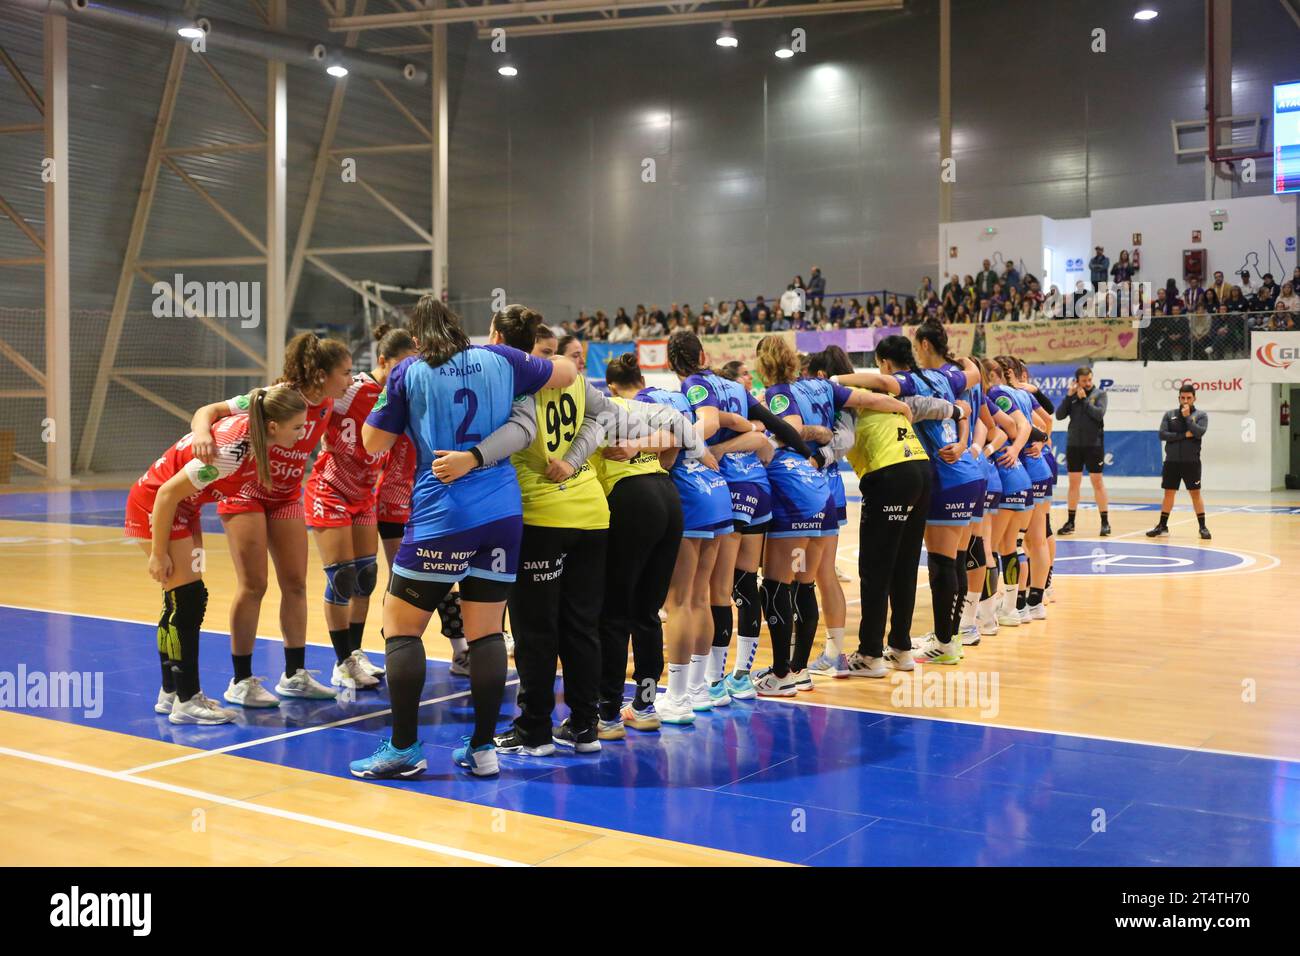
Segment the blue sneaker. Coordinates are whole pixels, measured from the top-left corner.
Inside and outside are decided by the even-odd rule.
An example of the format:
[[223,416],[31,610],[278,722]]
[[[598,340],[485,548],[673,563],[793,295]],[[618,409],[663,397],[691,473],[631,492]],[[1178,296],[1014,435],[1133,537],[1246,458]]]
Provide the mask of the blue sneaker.
[[711,704],[715,708],[730,705],[731,699],[726,684],[725,680],[720,680],[709,685],[709,695]]
[[748,672],[739,676],[728,674],[724,679],[723,683],[730,698],[734,700],[751,700],[756,699],[757,693],[749,674]]
[[370,757],[350,762],[350,771],[355,776],[368,779],[378,779],[397,778],[408,779],[418,776],[426,770],[427,764],[423,754],[422,744],[418,741],[409,748],[399,750],[393,747],[390,738],[381,740],[380,745]]
[[463,746],[453,751],[453,759],[456,764],[469,770],[474,776],[490,776],[499,774],[499,764],[495,745],[491,743],[475,747],[470,747],[470,736],[462,737]]

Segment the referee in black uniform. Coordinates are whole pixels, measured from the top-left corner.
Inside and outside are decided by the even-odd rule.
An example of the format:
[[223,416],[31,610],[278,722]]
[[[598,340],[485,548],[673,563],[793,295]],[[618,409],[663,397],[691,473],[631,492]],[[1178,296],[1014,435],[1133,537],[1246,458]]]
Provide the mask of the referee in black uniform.
[[1101,521],[1100,536],[1112,534],[1108,519],[1108,498],[1102,475],[1104,464],[1104,419],[1108,405],[1106,392],[1093,384],[1093,372],[1088,366],[1076,369],[1074,386],[1055,410],[1057,420],[1069,420],[1066,451],[1068,479],[1068,520],[1056,530],[1059,535],[1069,535],[1075,531],[1075,516],[1079,501],[1083,470],[1087,467]]
[[1163,465],[1161,486],[1164,492],[1161,514],[1158,524],[1146,534],[1150,537],[1168,536],[1168,521],[1180,482],[1187,488],[1198,520],[1200,539],[1211,540],[1211,535],[1206,525],[1201,489],[1202,468],[1201,457],[1202,439],[1208,427],[1208,414],[1194,407],[1195,389],[1191,384],[1184,384],[1179,391],[1179,408],[1165,414],[1160,425],[1160,437],[1165,443],[1165,460]]

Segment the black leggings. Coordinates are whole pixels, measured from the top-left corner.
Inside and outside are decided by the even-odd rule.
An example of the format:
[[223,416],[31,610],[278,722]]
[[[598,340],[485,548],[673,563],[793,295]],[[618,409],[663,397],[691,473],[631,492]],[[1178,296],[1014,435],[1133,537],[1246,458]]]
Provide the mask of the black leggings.
[[607,531],[543,527],[524,524],[520,547],[519,572],[508,603],[515,648],[515,662],[520,681],[517,698],[521,711],[514,724],[531,745],[551,741],[557,656],[563,665],[564,697],[571,711],[574,731],[580,733],[596,723],[601,648],[597,631],[604,591]]
[[667,474],[626,476],[609,493],[610,523],[603,610],[599,627],[601,650],[600,703],[601,719],[615,721],[622,706],[630,634],[632,647],[636,705],[643,710],[653,703],[664,665],[662,625],[657,614],[666,599],[683,531],[683,517],[679,494]]
[[859,550],[859,566],[861,597],[861,617],[858,653],[867,657],[882,657],[887,614],[890,620],[889,644],[898,651],[911,649],[910,628],[914,609],[919,562],[930,501],[932,477],[928,461],[909,461],[888,466],[864,476],[860,484],[862,499]]

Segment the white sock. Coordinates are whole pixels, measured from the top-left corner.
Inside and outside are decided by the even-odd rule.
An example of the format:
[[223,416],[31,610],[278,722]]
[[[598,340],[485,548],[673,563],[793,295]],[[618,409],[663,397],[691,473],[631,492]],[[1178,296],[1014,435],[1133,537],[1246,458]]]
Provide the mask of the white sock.
[[671,663],[667,664],[668,672],[668,694],[670,698],[679,699],[686,697],[688,693],[688,673],[689,665],[678,663]]
[[459,654],[467,651],[468,643],[465,638],[450,638],[450,643],[454,653]]
[[738,654],[734,673],[738,675],[750,673],[759,643],[759,637],[738,636]]
[[960,622],[962,627],[967,627],[974,624],[976,612],[980,598],[980,591],[968,591],[962,613]]
[[729,647],[725,646],[719,647],[711,647],[708,660],[707,679],[710,684],[716,683],[722,679],[725,672],[726,662]]
[[826,652],[832,657],[837,657],[844,652],[842,647],[845,627],[827,627]]
[[693,691],[703,685],[707,685],[706,671],[709,655],[692,654],[688,672],[688,690]]

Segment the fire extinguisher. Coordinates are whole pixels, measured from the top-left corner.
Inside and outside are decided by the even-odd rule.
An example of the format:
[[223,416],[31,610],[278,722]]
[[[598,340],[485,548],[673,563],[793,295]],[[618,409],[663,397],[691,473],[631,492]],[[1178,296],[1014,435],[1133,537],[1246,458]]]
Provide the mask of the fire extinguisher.
[[1280,417],[1279,424],[1282,426],[1290,426],[1290,406],[1288,401],[1284,400],[1280,406]]

